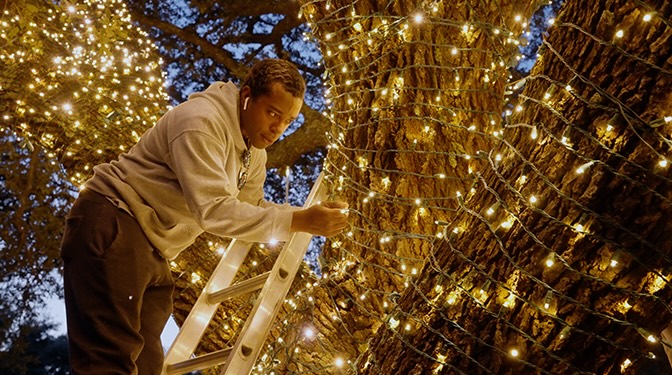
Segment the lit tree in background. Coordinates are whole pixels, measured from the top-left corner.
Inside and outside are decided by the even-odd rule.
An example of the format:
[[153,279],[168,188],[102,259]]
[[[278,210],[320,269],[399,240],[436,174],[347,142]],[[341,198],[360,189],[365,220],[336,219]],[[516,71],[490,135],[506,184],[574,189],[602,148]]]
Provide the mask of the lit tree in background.
[[131,25],[123,3],[115,1],[55,2],[24,1],[3,1],[0,22],[0,137],[2,152],[0,182],[0,232],[2,236],[0,243],[0,308],[1,312],[0,343],[3,351],[2,362],[5,370],[33,364],[36,372],[44,369],[46,357],[34,357],[45,350],[33,346],[54,345],[64,350],[64,346],[37,336],[47,325],[38,322],[45,300],[61,293],[59,249],[65,216],[77,189],[90,174],[93,165],[112,159],[132,145],[166,108],[167,98],[164,92],[160,58],[147,35]]
[[476,373],[629,373],[651,361],[650,352],[671,320],[669,279],[671,242],[669,158],[672,115],[670,110],[672,7],[668,2],[618,1],[567,1],[549,32],[535,67],[524,80],[509,81],[509,69],[516,64],[515,47],[537,2],[389,2],[306,1],[302,10],[320,42],[328,72],[332,146],[325,164],[335,192],[351,203],[352,231],[324,247],[324,278],[308,282],[300,279],[265,353],[260,358],[258,373]]
[[11,129],[28,142],[44,146],[67,170],[73,183],[79,185],[90,176],[92,166],[116,156],[138,140],[142,133],[153,124],[166,109],[167,98],[164,92],[160,61],[152,42],[145,33],[131,25],[128,11],[122,1],[94,1],[53,3],[29,0],[4,2],[2,18],[0,90],[3,100],[0,109],[3,126]]

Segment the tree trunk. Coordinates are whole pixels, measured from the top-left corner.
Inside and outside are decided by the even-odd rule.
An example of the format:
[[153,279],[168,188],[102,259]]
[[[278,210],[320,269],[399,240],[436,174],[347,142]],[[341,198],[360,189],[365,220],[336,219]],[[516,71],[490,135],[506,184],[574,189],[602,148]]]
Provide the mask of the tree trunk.
[[[652,345],[646,338],[660,339],[659,333],[670,323],[672,290],[669,286],[672,215],[669,172],[663,159],[669,156],[669,114],[670,102],[672,30],[669,26],[672,4],[661,1],[651,10],[633,1],[568,1],[550,33],[544,51],[516,103],[523,109],[510,117],[503,137],[484,168],[477,171],[478,183],[473,193],[466,198],[452,224],[464,230],[445,241],[436,241],[419,279],[404,294],[392,317],[413,327],[409,334],[400,327],[379,330],[359,368],[362,373],[467,373],[620,373],[647,361]],[[644,14],[653,14],[651,21],[644,20]],[[488,216],[487,209],[496,206],[495,212]],[[551,268],[544,262],[553,259]]]
[[[388,311],[394,306],[396,298],[418,271],[431,250],[436,233],[443,230],[435,221],[447,221],[458,208],[457,191],[466,194],[476,178],[470,171],[485,162],[476,158],[476,150],[490,150],[493,130],[500,129],[509,64],[515,59],[517,35],[522,29],[521,23],[514,21],[513,13],[527,19],[533,10],[531,4],[513,6],[510,2],[499,2],[497,7],[474,2],[462,2],[422,8],[408,2],[371,1],[363,2],[328,1],[307,4],[302,10],[322,44],[331,87],[327,97],[332,103],[331,117],[333,125],[326,168],[335,197],[350,202],[351,232],[324,247],[323,277],[316,286],[296,283],[292,304],[277,334],[283,339],[270,341],[268,361],[262,361],[268,371],[289,372],[339,372],[340,363],[354,365],[367,350],[369,339],[381,326]],[[304,335],[306,325],[318,333],[314,341]],[[506,19],[501,12],[513,15]]]

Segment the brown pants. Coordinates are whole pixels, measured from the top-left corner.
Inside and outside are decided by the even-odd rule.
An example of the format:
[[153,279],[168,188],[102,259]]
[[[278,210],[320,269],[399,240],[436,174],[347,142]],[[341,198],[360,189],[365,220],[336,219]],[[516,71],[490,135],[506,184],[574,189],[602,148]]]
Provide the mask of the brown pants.
[[64,261],[64,280],[68,338],[72,374],[123,374],[146,375],[159,374],[162,368],[164,355],[160,337],[164,326],[172,310],[172,295],[174,284],[167,261],[158,254],[147,240],[135,219],[99,194],[88,190],[83,190],[73,206],[66,220],[66,227],[61,248],[61,255]]

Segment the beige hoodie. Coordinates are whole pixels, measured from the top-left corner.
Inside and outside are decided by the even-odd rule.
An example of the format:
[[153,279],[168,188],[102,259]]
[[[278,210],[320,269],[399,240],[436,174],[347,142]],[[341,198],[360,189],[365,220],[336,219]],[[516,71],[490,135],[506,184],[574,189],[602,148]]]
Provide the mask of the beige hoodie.
[[216,82],[203,92],[190,95],[188,100],[169,111],[126,153],[119,156],[118,160],[96,166],[92,177],[85,186],[106,196],[131,213],[136,218],[147,237],[165,258],[173,259],[205,231],[216,235],[254,242],[267,242],[273,239],[283,241],[289,239],[292,213],[289,206],[283,206],[264,201],[263,196],[266,156],[265,150],[251,148],[251,163],[246,184],[240,192],[237,188],[237,177],[242,164],[242,154],[246,147],[240,128],[238,110],[238,88],[232,83]]

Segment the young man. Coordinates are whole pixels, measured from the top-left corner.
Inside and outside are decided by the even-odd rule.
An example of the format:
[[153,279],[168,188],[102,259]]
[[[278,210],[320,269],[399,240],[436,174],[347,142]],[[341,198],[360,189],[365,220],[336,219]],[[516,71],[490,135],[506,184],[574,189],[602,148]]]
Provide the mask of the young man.
[[64,281],[70,355],[72,374],[159,374],[162,368],[163,354],[160,335],[172,309],[173,282],[167,260],[174,258],[203,232],[255,242],[267,242],[272,239],[287,240],[292,232],[302,231],[325,236],[336,235],[346,226],[347,216],[341,212],[345,205],[339,202],[325,203],[305,210],[273,204],[263,200],[266,154],[264,149],[274,143],[300,112],[306,85],[295,66],[283,60],[268,59],[253,66],[239,89],[232,83],[216,82],[203,92],[192,94],[187,101],[166,113],[130,150],[115,161],[97,166],[69,213],[61,249],[64,262]]

